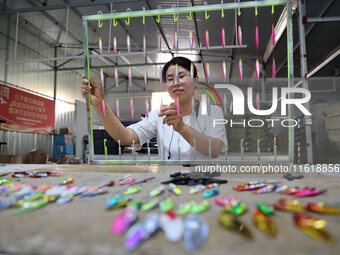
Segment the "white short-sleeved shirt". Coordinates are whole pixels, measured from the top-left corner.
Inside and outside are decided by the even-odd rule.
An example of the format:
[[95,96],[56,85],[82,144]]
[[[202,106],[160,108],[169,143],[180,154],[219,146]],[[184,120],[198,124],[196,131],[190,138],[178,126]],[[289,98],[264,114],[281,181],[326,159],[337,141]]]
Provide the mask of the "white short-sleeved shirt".
[[[194,150],[186,140],[177,132],[172,127],[162,123],[164,118],[158,116],[159,110],[150,112],[148,117],[135,124],[128,126],[128,128],[133,129],[138,136],[141,147],[148,140],[157,137],[158,150],[159,158],[164,160],[168,159],[175,160],[200,160],[209,159],[209,156],[206,155]],[[203,115],[198,112],[197,117],[193,115],[185,116],[183,118],[183,122],[201,133],[221,140],[225,145],[226,137],[225,125],[219,125],[213,126],[214,119],[224,119],[223,110],[219,107],[211,104],[209,113],[207,115]]]

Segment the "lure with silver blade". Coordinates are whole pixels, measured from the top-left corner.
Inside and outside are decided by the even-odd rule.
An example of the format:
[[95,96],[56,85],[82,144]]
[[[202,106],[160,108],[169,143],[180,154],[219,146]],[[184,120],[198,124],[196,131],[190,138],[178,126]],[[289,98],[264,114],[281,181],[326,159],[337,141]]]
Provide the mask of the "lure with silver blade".
[[239,72],[239,77],[241,81],[243,77],[243,63],[241,57],[239,60],[239,64],[238,68]]
[[128,228],[137,218],[137,211],[136,207],[132,206],[128,206],[117,216],[113,222],[112,227],[112,233],[115,235],[119,235],[124,233]]
[[222,40],[222,46],[224,50],[225,48],[225,30],[222,26],[222,34],[221,32]]
[[147,97],[145,100],[145,113],[147,118],[148,118],[149,108],[149,103]]
[[242,32],[240,24],[238,27],[238,42],[240,48],[242,45]]
[[189,45],[191,51],[193,48],[193,33],[194,32],[190,31],[189,36]]
[[208,30],[205,31],[205,36],[206,48],[207,52],[209,49],[209,34]]
[[130,37],[128,34],[127,37],[126,41],[128,54],[130,54]]
[[259,210],[255,210],[253,214],[253,221],[257,228],[264,232],[266,234],[271,237],[275,237],[277,233],[277,227],[274,221],[267,215],[263,213]]
[[130,66],[128,69],[128,81],[129,87],[132,87],[132,71]]
[[184,224],[184,231],[183,235],[184,239],[184,246],[187,252],[193,252],[195,251],[205,242],[209,235],[209,226],[203,217],[198,215],[193,214],[188,216]]
[[102,55],[102,40],[103,39],[99,38],[99,44],[98,42],[99,47],[99,51],[101,57]]
[[257,58],[255,63],[255,67],[256,75],[257,80],[259,80],[260,74],[260,70],[259,59]]
[[226,84],[227,76],[227,72],[226,63],[224,60],[222,63],[222,68],[223,80]]
[[119,120],[119,111],[120,113],[119,108],[119,102],[118,97],[115,102],[116,110],[116,116]]
[[117,56],[117,41],[116,36],[114,36],[113,41],[113,46],[114,56]]
[[117,89],[119,85],[118,75],[118,71],[117,66],[114,71],[114,75],[115,85]]

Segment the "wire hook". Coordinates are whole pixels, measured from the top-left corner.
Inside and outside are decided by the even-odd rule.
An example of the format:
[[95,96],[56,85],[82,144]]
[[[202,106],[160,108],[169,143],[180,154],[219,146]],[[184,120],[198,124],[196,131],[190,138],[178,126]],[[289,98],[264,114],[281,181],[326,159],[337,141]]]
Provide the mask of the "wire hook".
[[[222,9],[221,12],[221,17],[224,18],[224,9]],[[221,0],[221,4],[225,3],[223,1],[223,0]]]
[[[209,19],[210,15],[209,16],[206,9],[205,11],[205,19]],[[204,5],[208,6],[207,5],[207,2],[205,0]]]
[[[192,12],[191,11],[188,13],[191,15],[186,17],[190,20],[192,20]],[[188,3],[188,7],[192,6],[192,4],[190,3]]]
[[[127,21],[125,20],[126,25],[130,25],[130,17],[126,18],[129,19]],[[128,7],[127,12],[131,12],[131,9],[129,8]]]
[[[178,18],[178,14],[174,14],[174,22],[177,22]],[[176,5],[174,4],[170,7],[175,8],[176,8]]]
[[[103,22],[101,22],[100,18],[98,21],[98,26],[100,29],[103,25]],[[100,11],[97,12],[98,15],[102,15],[102,12]]]
[[[145,16],[143,14],[143,25],[145,25]],[[143,7],[143,11],[145,12],[145,7]]]
[[[156,22],[159,23],[160,23],[160,14],[158,14],[158,18],[156,18]],[[161,6],[158,6],[157,9],[160,10],[161,8]]]
[[[113,20],[113,26],[116,27],[118,23],[114,17]],[[117,11],[116,10],[112,10],[112,13],[117,13]]]

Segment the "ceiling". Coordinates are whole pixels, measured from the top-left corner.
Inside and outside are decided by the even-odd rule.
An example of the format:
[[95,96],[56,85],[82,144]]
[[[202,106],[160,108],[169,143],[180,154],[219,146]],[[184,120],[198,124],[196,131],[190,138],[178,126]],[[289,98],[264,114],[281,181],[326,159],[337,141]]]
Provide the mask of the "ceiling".
[[[112,66],[116,64],[124,66],[147,63],[150,78],[157,79],[159,67],[157,63],[164,63],[176,55],[186,56],[195,61],[202,62],[197,64],[201,80],[206,74],[203,63],[209,62],[211,75],[209,79],[211,83],[222,82],[222,60],[227,60],[230,79],[238,79],[238,60],[242,57],[244,78],[255,78],[255,58],[263,59],[270,36],[272,23],[276,25],[283,11],[284,6],[276,6],[272,16],[271,7],[262,7],[258,9],[259,49],[255,48],[255,13],[254,8],[242,9],[241,14],[238,18],[234,10],[226,10],[222,19],[220,10],[209,12],[210,17],[206,20],[204,11],[195,13],[192,20],[187,19],[187,14],[180,14],[177,22],[174,22],[173,15],[163,15],[159,24],[155,21],[155,17],[146,17],[146,22],[144,26],[141,18],[131,18],[130,25],[126,25],[124,20],[118,20],[118,27],[112,27],[109,21],[103,21],[103,27],[99,28],[96,22],[89,22],[89,42],[92,54],[98,54],[98,40],[100,36],[103,42],[104,54],[113,54],[112,49],[108,50],[108,43],[112,47],[112,37],[117,36],[118,49],[122,52],[126,51],[126,34],[130,35],[132,52],[143,51],[143,34],[146,38],[147,50],[157,50],[157,36],[161,35],[162,50],[173,50],[174,40],[174,33],[178,31],[178,48],[189,48],[189,31],[194,33],[194,47],[205,47],[205,30],[209,32],[209,46],[221,46],[221,27],[225,29],[226,45],[236,45],[235,36],[235,29],[237,25],[241,25],[243,37],[242,44],[247,46],[243,48],[211,50],[199,50],[165,53],[153,53],[145,56],[141,54],[119,57],[93,58],[90,63],[94,66],[111,66],[104,71],[108,74],[113,75]],[[124,12],[129,8],[134,11],[145,9],[155,9],[159,6],[163,9],[170,8],[174,5],[182,7],[204,5],[204,1],[199,0],[183,1],[162,1],[146,0],[142,1],[124,0],[109,1],[101,0],[47,0],[15,0],[7,1],[3,0],[0,15],[12,15],[12,20],[16,20],[16,12],[20,13],[21,22],[33,26],[32,33],[44,34],[42,38],[52,46],[64,47],[67,45],[68,55],[82,54],[83,44],[82,16],[95,15],[100,11],[104,14],[108,13],[113,9],[119,12]],[[309,23],[305,24],[308,72],[312,70],[340,47],[340,27],[338,22],[329,22]],[[263,62],[267,77],[271,77],[273,53],[275,57],[278,77],[287,77],[287,47],[286,32],[284,32],[269,57],[267,63]],[[306,16],[310,18],[315,17],[327,17],[340,16],[340,1],[332,0],[307,0],[306,5]],[[294,76],[300,76],[299,43],[297,15],[299,11],[295,10],[293,18],[294,60]],[[340,57],[338,56],[319,71],[314,76],[339,76]],[[144,66],[133,66],[133,75],[137,77],[143,77]],[[208,0],[207,4],[219,4],[222,0]],[[123,75],[127,75],[127,67],[123,67],[118,70]],[[233,0],[224,0],[224,3],[236,2]],[[69,7],[69,13],[67,17],[67,7]]]

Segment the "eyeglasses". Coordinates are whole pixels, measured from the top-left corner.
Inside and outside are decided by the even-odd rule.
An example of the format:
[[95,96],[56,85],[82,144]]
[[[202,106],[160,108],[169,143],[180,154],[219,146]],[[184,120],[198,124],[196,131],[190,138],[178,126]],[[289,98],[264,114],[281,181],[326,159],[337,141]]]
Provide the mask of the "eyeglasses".
[[[188,81],[188,77],[192,75],[184,73],[183,73],[180,73],[178,77],[178,83],[181,83],[182,84],[187,82]],[[165,85],[169,87],[175,84],[176,80],[174,77],[171,76],[167,78],[165,82]]]

